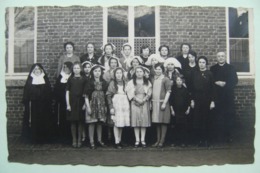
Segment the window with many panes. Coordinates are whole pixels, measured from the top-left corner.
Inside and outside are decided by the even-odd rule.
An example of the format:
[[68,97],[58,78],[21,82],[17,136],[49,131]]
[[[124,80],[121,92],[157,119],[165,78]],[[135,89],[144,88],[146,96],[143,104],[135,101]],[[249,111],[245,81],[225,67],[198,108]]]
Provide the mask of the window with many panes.
[[135,56],[140,54],[140,47],[143,45],[148,45],[151,49],[154,54],[159,46],[160,41],[159,30],[159,7],[135,6],[137,7],[127,6],[114,6],[112,7],[104,8],[103,19],[104,23],[103,40],[104,43],[111,42],[117,47],[116,54],[119,57],[121,57],[121,48],[124,43],[129,43],[134,46],[132,52]]
[[252,47],[253,47],[252,30],[252,25],[251,21],[252,19],[251,14],[252,16],[252,12],[250,9],[244,8],[227,8],[228,20],[227,28],[228,28],[228,34],[227,44],[230,64],[234,65],[237,71],[240,75],[252,75],[254,71],[253,66],[253,62],[254,58]]
[[6,8],[6,17],[5,15],[6,23],[6,29],[5,33],[6,45],[6,54],[5,58],[6,66],[6,77],[13,77],[26,76],[28,73],[32,64],[36,61],[35,40],[36,42],[35,36],[35,32],[36,22],[35,18],[36,14],[36,7],[15,7],[13,8]]

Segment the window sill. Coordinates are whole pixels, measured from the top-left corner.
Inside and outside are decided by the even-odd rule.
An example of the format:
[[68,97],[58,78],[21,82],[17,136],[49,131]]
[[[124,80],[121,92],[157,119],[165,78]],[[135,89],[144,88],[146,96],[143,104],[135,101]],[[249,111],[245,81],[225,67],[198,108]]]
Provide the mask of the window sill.
[[26,80],[27,76],[21,77],[23,76],[21,76],[16,78],[14,77],[6,77],[5,81],[6,87],[24,87]]

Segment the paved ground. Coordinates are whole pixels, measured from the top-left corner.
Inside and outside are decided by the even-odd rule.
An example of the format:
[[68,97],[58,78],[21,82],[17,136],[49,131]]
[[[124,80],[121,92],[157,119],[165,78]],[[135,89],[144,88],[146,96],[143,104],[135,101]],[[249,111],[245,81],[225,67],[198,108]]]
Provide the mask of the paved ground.
[[67,164],[71,164],[75,165],[79,164],[90,165],[122,165],[126,166],[147,165],[159,166],[163,165],[174,166],[180,165],[187,166],[235,164],[249,164],[254,163],[254,152],[255,152],[253,144],[254,138],[254,129],[252,125],[247,127],[241,126],[234,137],[234,141],[230,144],[217,142],[213,143],[210,148],[199,148],[195,146],[189,146],[185,148],[167,146],[162,149],[158,149],[149,147],[145,149],[129,146],[119,150],[116,149],[111,146],[106,148],[98,148],[94,150],[89,149],[86,145],[78,149],[72,148],[69,143],[67,144],[56,142],[49,144],[32,144],[22,140],[17,136],[10,135],[8,140],[9,154],[8,160],[11,162],[15,162],[33,164],[31,163],[60,165]]

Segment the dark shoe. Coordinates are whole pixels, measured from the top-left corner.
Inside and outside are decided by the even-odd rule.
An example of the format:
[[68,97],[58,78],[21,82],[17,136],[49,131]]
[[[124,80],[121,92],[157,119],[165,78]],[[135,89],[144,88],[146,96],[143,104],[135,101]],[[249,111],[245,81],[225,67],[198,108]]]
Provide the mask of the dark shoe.
[[183,148],[184,148],[188,145],[184,144],[179,145]]
[[115,143],[115,148],[118,149],[122,149],[121,145],[120,144],[120,143],[116,144]]
[[197,146],[199,147],[203,147],[203,142],[201,141],[200,140]]
[[158,148],[163,148],[164,144],[163,143],[159,143],[157,147]]
[[83,143],[79,142],[78,141],[77,148],[79,148],[83,145],[81,144]]
[[121,142],[118,144],[122,147],[126,147],[129,146],[125,143]]
[[97,142],[98,146],[102,147],[106,147],[106,145],[101,141],[99,141]]
[[90,143],[90,149],[95,149],[96,148],[94,143]]
[[178,147],[179,145],[174,143],[170,145],[172,146],[170,147]]
[[157,142],[153,144],[152,147],[158,147],[159,142]]
[[205,147],[208,147],[206,148],[210,147],[210,145],[208,141],[205,141]]
[[139,146],[140,142],[138,141],[136,141],[134,147],[137,148]]
[[148,147],[146,146],[146,142],[142,141],[141,144],[143,148],[144,148]]
[[75,142],[73,142],[72,147],[75,148],[77,147],[77,143]]

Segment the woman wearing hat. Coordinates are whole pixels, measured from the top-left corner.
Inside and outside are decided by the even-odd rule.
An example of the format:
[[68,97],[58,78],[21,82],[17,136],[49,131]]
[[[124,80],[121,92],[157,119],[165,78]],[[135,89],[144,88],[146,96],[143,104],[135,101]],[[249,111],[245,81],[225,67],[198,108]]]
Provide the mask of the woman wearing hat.
[[150,77],[152,80],[155,75],[154,66],[159,63],[163,63],[165,62],[165,58],[164,60],[160,55],[154,54],[152,54],[152,55],[148,57],[148,59],[145,64],[150,70]]
[[135,69],[138,65],[139,66],[143,64],[143,60],[138,56],[135,56],[131,59],[130,64],[130,69],[128,71],[127,76],[128,80],[131,80],[135,71]]
[[104,45],[101,49],[103,49],[103,55],[98,59],[98,63],[105,67],[106,72],[108,69],[109,71],[109,66],[108,61],[110,58],[111,57],[116,57],[116,55],[114,53],[116,49],[115,45],[111,43],[108,43]]
[[164,63],[165,70],[165,74],[172,82],[173,85],[175,80],[176,75],[182,74],[181,65],[177,59],[172,57],[171,58],[167,58]]

